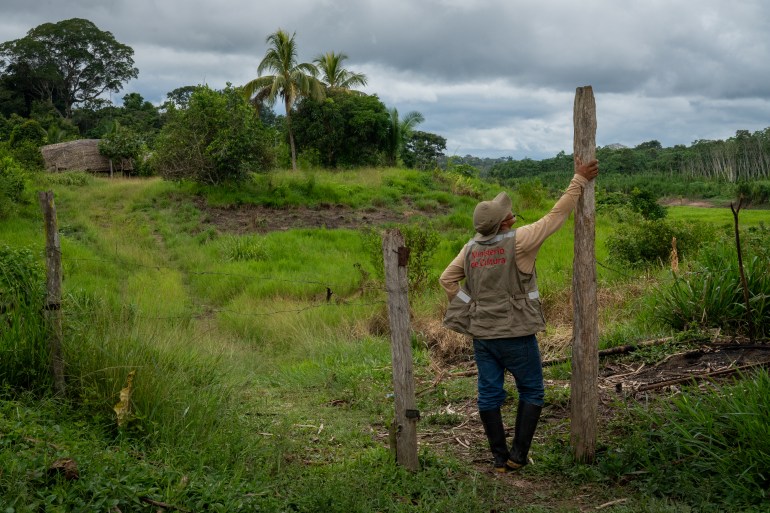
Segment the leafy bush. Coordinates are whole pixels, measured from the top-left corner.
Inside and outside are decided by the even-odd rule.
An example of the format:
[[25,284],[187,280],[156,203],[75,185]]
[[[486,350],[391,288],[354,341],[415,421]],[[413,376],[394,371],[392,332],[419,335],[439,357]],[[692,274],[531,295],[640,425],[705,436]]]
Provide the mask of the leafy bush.
[[46,141],[47,134],[39,122],[30,119],[15,125],[11,131],[9,140],[12,148],[16,148],[27,142],[32,144],[37,147],[44,145]]
[[464,175],[453,175],[454,179],[451,185],[451,190],[453,194],[460,196],[467,196],[473,198],[479,199],[482,197],[483,193],[478,184],[478,180],[472,178]]
[[170,111],[170,119],[159,134],[151,161],[153,167],[161,177],[172,180],[190,179],[202,184],[217,184],[231,180],[240,180],[251,170],[268,170],[273,164],[272,137],[262,125],[255,111],[235,89],[229,86],[223,91],[214,91],[207,87],[198,88],[191,95],[187,109]]
[[374,95],[358,95],[343,91],[330,90],[322,102],[307,97],[298,103],[296,112],[292,117],[292,125],[297,145],[305,155],[309,163],[317,163],[326,167],[346,167],[380,165],[383,160],[382,154],[385,150],[389,124],[389,115],[383,103]]
[[134,162],[138,161],[143,147],[143,143],[139,136],[129,129],[121,127],[119,124],[115,124],[114,129],[105,135],[99,143],[99,152],[110,160],[113,167],[122,171],[124,161],[129,161]]
[[[745,303],[735,247],[730,245],[730,241],[722,241],[701,251],[697,262],[693,263],[691,271],[676,277],[670,286],[659,291],[655,309],[656,317],[676,330],[691,328],[719,328],[730,334],[746,334],[748,329]],[[758,255],[749,247],[744,256],[744,267],[749,293],[750,316],[756,333],[760,337],[770,335],[770,255],[762,254],[770,243],[770,237],[756,237]]]
[[25,192],[27,180],[27,173],[17,161],[10,156],[0,157],[0,219],[8,217],[13,210],[15,205],[22,201]]
[[741,182],[736,185],[736,196],[743,196],[748,203],[757,205],[770,203],[770,181],[763,181],[758,180],[754,181],[745,181]]
[[667,213],[666,208],[658,204],[653,193],[645,189],[634,188],[630,195],[630,204],[634,210],[641,214],[646,219],[651,220],[662,219],[666,217]]
[[616,262],[634,267],[642,267],[657,263],[668,262],[672,251],[672,239],[676,238],[677,250],[680,257],[694,255],[702,243],[713,238],[713,230],[710,226],[679,221],[659,220],[643,220],[637,223],[629,224],[624,223],[606,242],[611,259]]

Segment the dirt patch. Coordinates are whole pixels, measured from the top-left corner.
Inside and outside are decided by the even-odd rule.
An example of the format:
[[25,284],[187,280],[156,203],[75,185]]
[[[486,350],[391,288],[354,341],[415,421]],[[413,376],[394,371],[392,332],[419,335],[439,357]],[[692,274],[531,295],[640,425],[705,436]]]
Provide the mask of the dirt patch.
[[732,378],[740,372],[763,366],[770,366],[770,344],[749,345],[724,342],[705,345],[693,350],[688,350],[669,355],[659,362],[653,365],[642,363],[605,363],[600,374],[600,386],[636,396],[644,395],[650,391],[677,392],[681,386],[696,384],[705,384]]
[[722,206],[712,201],[702,199],[700,200],[693,200],[685,198],[662,198],[658,203],[663,206],[686,206],[706,208],[714,208]]
[[198,198],[195,205],[204,215],[204,221],[214,225],[220,232],[237,234],[260,233],[306,228],[355,229],[371,226],[378,226],[394,223],[405,223],[415,216],[429,217],[446,214],[446,210],[438,209],[429,211],[413,208],[407,204],[406,209],[401,212],[386,208],[370,207],[362,209],[354,209],[344,205],[323,204],[314,208],[298,207],[278,209],[255,205],[242,205],[223,207],[209,206],[204,199]]

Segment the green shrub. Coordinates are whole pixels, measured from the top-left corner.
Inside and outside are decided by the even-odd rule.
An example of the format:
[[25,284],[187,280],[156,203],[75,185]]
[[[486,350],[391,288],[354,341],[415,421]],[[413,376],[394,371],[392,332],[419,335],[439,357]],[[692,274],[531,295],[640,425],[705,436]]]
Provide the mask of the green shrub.
[[31,143],[36,147],[40,147],[46,143],[47,134],[38,121],[31,119],[15,125],[11,131],[9,140],[12,148],[16,148],[20,146],[24,143]]
[[0,157],[0,219],[7,217],[14,209],[15,205],[21,202],[27,185],[27,173],[15,159],[9,156]]
[[273,166],[272,134],[263,126],[253,109],[237,90],[229,85],[224,91],[214,91],[207,87],[200,87],[192,93],[187,110],[170,110],[169,119],[156,140],[155,151],[151,158],[152,167],[164,178],[171,180],[189,179],[204,184],[216,184],[243,179],[252,170],[268,170]]
[[754,181],[747,181],[739,182],[736,186],[736,196],[743,196],[746,201],[750,204],[758,205],[770,203],[770,181],[763,181],[758,180]]
[[672,250],[672,239],[676,238],[677,250],[680,258],[693,256],[704,241],[713,239],[713,228],[704,224],[697,224],[679,221],[669,221],[662,219],[656,220],[645,220],[632,224],[623,223],[606,241],[611,259],[616,262],[634,267],[642,267],[657,263],[662,264],[669,261]]
[[[730,241],[723,241],[702,250],[697,262],[692,264],[692,270],[676,277],[672,285],[659,290],[655,310],[656,317],[664,323],[678,330],[693,328],[719,328],[729,334],[747,334],[748,326],[744,296],[735,247],[730,245]],[[770,334],[770,255],[755,254],[749,246],[744,255],[744,267],[749,293],[750,316],[756,335],[762,337]],[[757,239],[758,251],[763,252],[770,240]]]
[[521,181],[516,187],[515,192],[519,199],[518,203],[520,210],[527,210],[536,209],[540,207],[548,196],[548,192],[539,179]]
[[644,189],[634,188],[631,193],[630,198],[630,204],[633,209],[642,215],[645,219],[652,220],[662,219],[666,217],[667,213],[666,208],[658,204],[654,195],[651,191]]

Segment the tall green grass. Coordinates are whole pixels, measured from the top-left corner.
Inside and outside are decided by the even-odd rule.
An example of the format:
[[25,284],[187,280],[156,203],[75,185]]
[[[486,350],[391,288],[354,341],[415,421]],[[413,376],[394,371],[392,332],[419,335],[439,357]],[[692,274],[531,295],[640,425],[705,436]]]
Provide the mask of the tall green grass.
[[32,250],[25,248],[13,248],[2,245],[0,249],[0,384],[5,384],[24,390],[43,390],[51,384],[50,365],[50,356],[48,344],[48,327],[43,311],[45,296],[45,273],[40,261]]
[[621,452],[613,453],[604,463],[606,470],[613,466],[624,476],[631,477],[638,488],[646,493],[674,498],[685,501],[700,511],[762,511],[768,501],[768,477],[770,473],[770,416],[766,400],[770,387],[770,376],[765,369],[742,377],[736,383],[710,387],[704,391],[693,388],[669,401],[662,398],[652,403],[649,408],[640,407],[635,410],[641,421],[641,429],[631,433]]

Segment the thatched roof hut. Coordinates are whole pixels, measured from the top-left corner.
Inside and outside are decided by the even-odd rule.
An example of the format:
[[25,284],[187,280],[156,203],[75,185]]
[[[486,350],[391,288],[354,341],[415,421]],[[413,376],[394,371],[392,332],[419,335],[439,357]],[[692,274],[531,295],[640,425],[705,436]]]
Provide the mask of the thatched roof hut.
[[[41,150],[45,163],[46,171],[55,172],[70,170],[80,170],[98,173],[110,173],[110,160],[99,152],[99,139],[83,139],[43,146]],[[127,160],[123,162],[122,169],[126,171],[132,170],[131,162]],[[116,171],[121,169],[121,165],[117,165]]]

